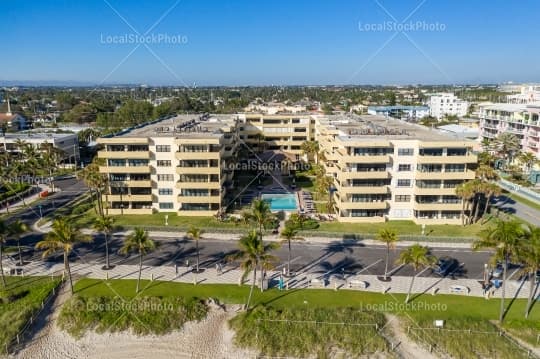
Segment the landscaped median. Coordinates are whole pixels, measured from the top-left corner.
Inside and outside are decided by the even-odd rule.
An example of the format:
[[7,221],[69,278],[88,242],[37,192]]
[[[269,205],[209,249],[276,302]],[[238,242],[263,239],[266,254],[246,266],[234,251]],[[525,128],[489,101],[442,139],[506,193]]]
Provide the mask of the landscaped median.
[[27,325],[30,325],[30,318],[35,319],[36,314],[41,310],[44,303],[51,294],[54,288],[56,288],[60,282],[59,278],[43,277],[6,277],[7,283],[7,288],[0,288],[0,353],[6,353],[13,345],[17,343],[17,335],[19,335],[19,339],[22,343],[23,337],[23,332]]
[[[263,292],[255,291],[253,299],[254,309],[248,312],[242,312],[230,322],[236,333],[235,342],[238,346],[252,348],[265,355],[281,356],[285,355],[304,356],[313,355],[320,357],[341,353],[347,356],[372,355],[376,353],[385,353],[392,357],[392,344],[396,343],[388,331],[386,314],[398,315],[402,331],[427,350],[463,358],[489,357],[494,358],[524,358],[527,354],[523,349],[501,333],[494,321],[498,318],[499,301],[458,295],[416,295],[409,304],[404,304],[405,294],[385,294],[352,290],[303,289],[286,291],[273,289]],[[136,280],[108,280],[81,279],[75,286],[76,295],[62,310],[60,323],[73,334],[79,335],[89,329],[113,331],[131,329],[136,332],[161,334],[181,327],[187,320],[201,320],[206,314],[206,301],[211,298],[228,305],[245,303],[249,290],[248,286],[214,284],[200,285],[154,281],[142,281],[142,293],[135,295]],[[528,319],[524,319],[526,300],[516,299],[510,305],[503,328],[533,346],[539,346],[532,333],[540,333],[540,307],[534,306]],[[443,320],[443,328],[434,325],[435,320]]]

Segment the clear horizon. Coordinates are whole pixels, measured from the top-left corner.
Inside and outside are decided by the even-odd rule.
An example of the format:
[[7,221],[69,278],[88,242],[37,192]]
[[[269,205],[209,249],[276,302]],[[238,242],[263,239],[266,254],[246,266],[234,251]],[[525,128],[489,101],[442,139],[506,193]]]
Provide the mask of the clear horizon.
[[150,86],[242,86],[407,85],[492,84],[506,82],[540,82],[540,51],[536,46],[540,33],[535,16],[540,8],[540,4],[531,0],[520,2],[520,6],[500,0],[487,2],[411,1],[368,0],[360,3],[348,1],[330,3],[319,1],[275,2],[271,5],[242,1],[231,3],[198,2],[193,0],[134,1],[128,4],[117,0],[83,1],[76,3],[64,0],[5,2],[0,5],[0,28],[4,50],[8,47],[10,56],[0,58],[0,83],[81,86],[146,84]]

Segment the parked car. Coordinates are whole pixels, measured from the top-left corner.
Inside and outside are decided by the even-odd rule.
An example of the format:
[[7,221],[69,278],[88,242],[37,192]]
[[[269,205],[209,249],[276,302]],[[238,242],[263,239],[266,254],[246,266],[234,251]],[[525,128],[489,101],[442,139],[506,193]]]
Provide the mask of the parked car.
[[444,256],[439,258],[437,262],[434,266],[433,271],[436,274],[441,276],[445,276],[449,274],[454,270],[457,268],[458,262],[455,258],[452,258],[448,256]]
[[498,262],[495,267],[495,268],[492,269],[490,273],[491,277],[496,278],[501,278],[503,274],[503,267],[502,263]]

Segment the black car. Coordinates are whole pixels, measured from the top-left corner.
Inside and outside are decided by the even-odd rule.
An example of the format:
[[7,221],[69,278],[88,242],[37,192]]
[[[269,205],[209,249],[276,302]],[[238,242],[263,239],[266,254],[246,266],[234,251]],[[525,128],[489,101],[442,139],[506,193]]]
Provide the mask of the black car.
[[444,256],[439,258],[436,264],[434,265],[433,272],[434,273],[441,276],[445,276],[451,273],[456,268],[457,268],[458,263],[456,259],[446,256]]

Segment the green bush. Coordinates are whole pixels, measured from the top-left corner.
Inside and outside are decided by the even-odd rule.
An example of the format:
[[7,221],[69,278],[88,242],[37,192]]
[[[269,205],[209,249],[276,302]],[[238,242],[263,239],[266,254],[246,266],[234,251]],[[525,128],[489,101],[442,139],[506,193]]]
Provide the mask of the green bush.
[[176,329],[180,329],[186,322],[205,318],[207,313],[207,307],[201,300],[193,298],[171,297],[164,298],[158,297],[143,297],[130,300],[117,297],[90,297],[74,296],[63,307],[59,317],[59,326],[75,337],[80,337],[88,330],[94,330],[99,333],[108,331],[113,332],[131,330],[138,335],[157,334],[164,334]]
[[9,348],[16,336],[33,315],[41,308],[41,304],[49,295],[53,289],[59,284],[59,280],[48,277],[28,277],[24,278],[16,277],[6,277],[8,284],[7,289],[0,290],[0,352],[4,353],[6,349],[6,344]]
[[[507,359],[518,358],[527,358],[526,353],[517,346],[504,337],[499,335],[499,329],[487,320],[481,320],[464,316],[459,318],[455,318],[445,321],[445,325],[444,330],[438,330],[433,327],[433,322],[429,320],[419,320],[411,324],[411,329],[410,338],[417,341],[426,346],[433,345],[437,353],[446,353],[455,358],[495,358]],[[431,329],[417,329],[420,328],[433,328]]]
[[377,312],[369,312],[351,308],[295,308],[278,310],[269,308],[258,307],[252,311],[239,315],[231,320],[231,325],[236,331],[235,341],[238,346],[255,348],[264,355],[271,356],[289,356],[300,357],[315,356],[319,358],[328,357],[338,351],[346,351],[345,357],[367,355],[389,351],[389,345],[383,337],[379,335],[378,329],[383,328],[385,323],[384,314]]

